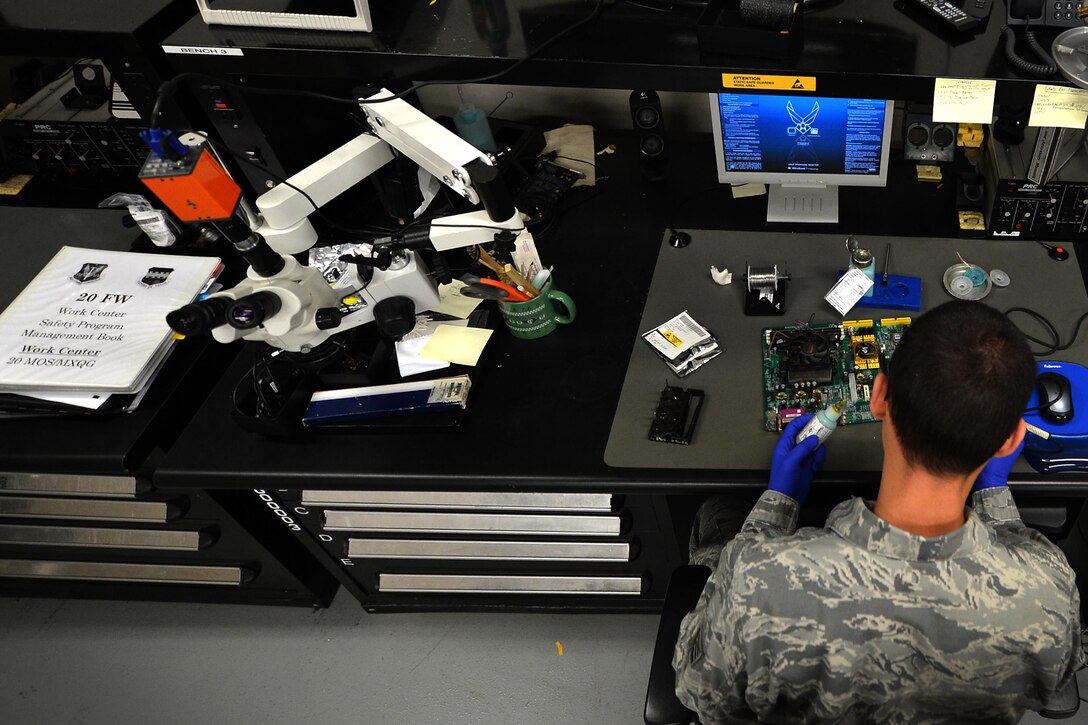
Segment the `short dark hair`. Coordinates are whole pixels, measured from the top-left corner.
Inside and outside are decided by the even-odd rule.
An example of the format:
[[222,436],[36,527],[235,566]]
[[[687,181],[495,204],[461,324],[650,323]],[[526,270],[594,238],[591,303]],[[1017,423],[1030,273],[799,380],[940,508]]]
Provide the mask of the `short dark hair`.
[[887,399],[897,436],[908,462],[938,475],[964,474],[973,471],[994,454],[1013,431],[1024,412],[1034,385],[1036,367],[1030,348],[1022,333],[1000,312],[981,303],[958,300],[947,302],[921,316],[905,331],[887,366]]

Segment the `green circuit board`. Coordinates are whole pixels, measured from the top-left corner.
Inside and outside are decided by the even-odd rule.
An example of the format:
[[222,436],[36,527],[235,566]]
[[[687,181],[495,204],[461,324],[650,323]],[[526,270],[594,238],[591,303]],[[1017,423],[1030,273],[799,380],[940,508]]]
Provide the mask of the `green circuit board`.
[[872,382],[891,355],[911,321],[909,317],[873,319],[767,328],[763,330],[763,368],[764,429],[778,433],[795,417],[817,411],[841,400],[847,400],[847,407],[840,416],[839,425],[874,422],[869,406]]

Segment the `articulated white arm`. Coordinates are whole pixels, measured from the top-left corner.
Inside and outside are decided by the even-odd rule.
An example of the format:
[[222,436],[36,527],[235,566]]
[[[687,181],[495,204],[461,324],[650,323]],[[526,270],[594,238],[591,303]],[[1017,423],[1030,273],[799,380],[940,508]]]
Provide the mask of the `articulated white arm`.
[[[309,249],[317,240],[317,234],[307,218],[314,210],[313,203],[319,208],[381,168],[393,158],[391,146],[473,204],[481,204],[481,195],[473,184],[468,168],[472,166],[494,167],[494,160],[402,99],[378,103],[362,103],[360,107],[369,119],[376,137],[365,133],[345,144],[288,179],[289,185],[281,184],[258,198],[257,205],[263,216],[263,223],[257,230],[274,250],[282,254],[296,254]],[[481,228],[451,232],[453,225],[480,223],[486,228],[496,226],[517,230],[523,226],[516,211],[497,220],[478,211],[437,221],[448,225],[435,246],[440,250],[479,243],[490,239],[494,231]],[[393,94],[384,89],[370,99],[386,98]]]

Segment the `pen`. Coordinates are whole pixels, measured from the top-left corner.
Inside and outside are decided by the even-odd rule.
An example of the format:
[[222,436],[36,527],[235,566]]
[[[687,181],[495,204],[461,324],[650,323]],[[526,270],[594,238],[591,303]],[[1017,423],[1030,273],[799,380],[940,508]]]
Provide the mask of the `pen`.
[[891,252],[891,242],[886,245],[885,259],[881,282],[882,286],[886,286],[888,283],[889,271]]

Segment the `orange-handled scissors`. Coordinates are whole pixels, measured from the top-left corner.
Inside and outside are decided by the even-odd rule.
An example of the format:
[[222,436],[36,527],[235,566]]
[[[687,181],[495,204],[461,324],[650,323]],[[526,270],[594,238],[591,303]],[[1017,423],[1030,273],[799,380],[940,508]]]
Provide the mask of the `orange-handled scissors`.
[[466,285],[461,291],[462,295],[470,297],[488,299],[500,299],[510,302],[521,302],[528,301],[530,297],[516,288],[501,281],[489,278],[483,278],[470,274],[464,274],[461,279]]

